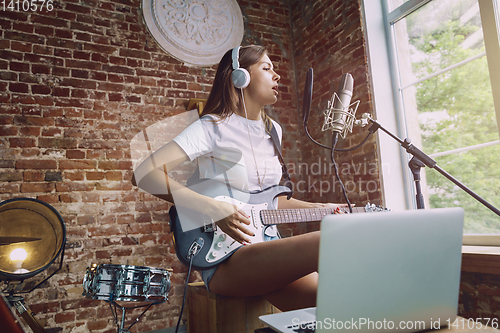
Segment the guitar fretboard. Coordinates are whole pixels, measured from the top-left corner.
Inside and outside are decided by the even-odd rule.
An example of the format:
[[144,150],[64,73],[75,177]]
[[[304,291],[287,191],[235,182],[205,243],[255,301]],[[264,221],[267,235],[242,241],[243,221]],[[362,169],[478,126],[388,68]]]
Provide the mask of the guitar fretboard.
[[[337,209],[331,208],[306,208],[304,209],[285,209],[265,210],[261,210],[260,213],[261,220],[264,225],[280,224],[287,223],[308,222],[312,222],[321,221],[322,218],[327,215],[334,214]],[[365,212],[365,208],[361,207],[352,207],[353,213]],[[341,208],[340,210],[344,213],[349,213],[349,208]]]

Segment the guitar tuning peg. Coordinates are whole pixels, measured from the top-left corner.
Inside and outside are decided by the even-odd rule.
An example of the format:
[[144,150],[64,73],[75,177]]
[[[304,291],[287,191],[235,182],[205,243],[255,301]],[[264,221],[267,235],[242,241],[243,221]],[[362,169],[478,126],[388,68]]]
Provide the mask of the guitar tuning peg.
[[364,208],[365,212],[373,212],[373,205],[372,205],[368,202],[365,206]]

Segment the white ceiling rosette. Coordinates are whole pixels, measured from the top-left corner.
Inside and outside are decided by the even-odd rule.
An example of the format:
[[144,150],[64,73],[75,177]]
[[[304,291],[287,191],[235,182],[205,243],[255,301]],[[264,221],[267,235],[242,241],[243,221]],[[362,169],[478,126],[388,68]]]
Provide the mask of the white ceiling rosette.
[[239,6],[235,0],[142,0],[144,19],[149,30],[152,35],[163,49],[174,57],[185,63],[202,66],[210,66],[218,63],[225,52],[230,49],[239,45],[242,41],[244,30],[242,14]]

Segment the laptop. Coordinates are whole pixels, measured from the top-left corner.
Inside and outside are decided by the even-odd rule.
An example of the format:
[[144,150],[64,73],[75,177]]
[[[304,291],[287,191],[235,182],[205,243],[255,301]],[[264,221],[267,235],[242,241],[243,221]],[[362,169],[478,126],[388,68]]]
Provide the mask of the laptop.
[[319,281],[316,307],[261,316],[261,320],[279,333],[292,333],[347,331],[371,332],[392,331],[415,332],[448,325],[454,321],[457,315],[458,305],[464,211],[460,208],[441,208],[435,209],[325,216],[321,223],[319,267]]

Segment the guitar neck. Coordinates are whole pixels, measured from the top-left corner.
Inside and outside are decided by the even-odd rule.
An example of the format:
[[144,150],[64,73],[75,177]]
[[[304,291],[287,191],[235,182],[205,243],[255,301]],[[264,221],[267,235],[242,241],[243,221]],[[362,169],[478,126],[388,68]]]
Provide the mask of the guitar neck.
[[[288,223],[309,222],[316,222],[321,221],[324,216],[334,214],[337,210],[334,208],[308,208],[304,209],[285,209],[265,210],[261,210],[260,213],[261,220],[264,225],[271,225]],[[365,208],[361,207],[352,207],[353,213],[358,213],[365,212]],[[349,213],[349,208],[339,208],[344,213]]]

